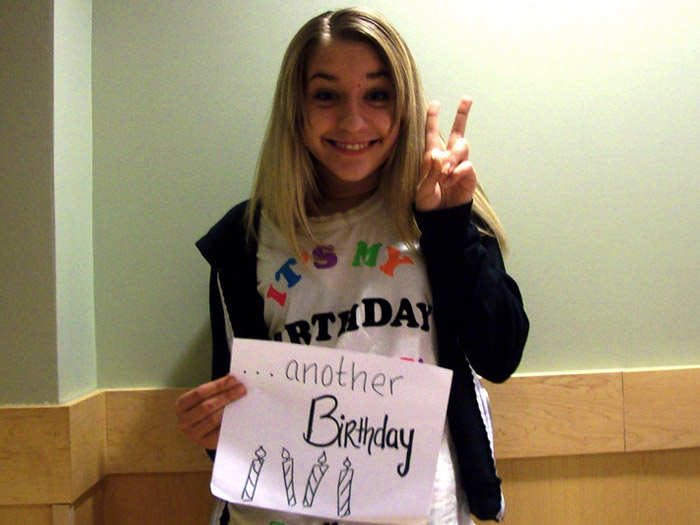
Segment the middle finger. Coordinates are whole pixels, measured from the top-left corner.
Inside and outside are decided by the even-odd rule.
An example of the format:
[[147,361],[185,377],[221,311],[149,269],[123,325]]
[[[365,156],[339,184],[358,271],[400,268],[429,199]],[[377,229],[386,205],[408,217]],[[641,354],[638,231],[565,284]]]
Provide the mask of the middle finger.
[[468,116],[472,105],[474,101],[469,97],[463,97],[460,102],[455,118],[451,132],[448,140],[447,149],[451,150],[452,148],[459,139],[464,138]]

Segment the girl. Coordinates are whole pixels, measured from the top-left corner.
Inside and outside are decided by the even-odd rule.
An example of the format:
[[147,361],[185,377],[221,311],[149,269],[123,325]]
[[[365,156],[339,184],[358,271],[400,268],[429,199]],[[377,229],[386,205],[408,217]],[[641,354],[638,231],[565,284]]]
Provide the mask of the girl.
[[[245,386],[229,374],[229,342],[234,332],[239,337],[279,340],[356,350],[419,360],[453,369],[448,416],[435,479],[430,523],[471,523],[470,512],[481,519],[501,519],[505,508],[493,458],[488,400],[476,374],[498,383],[509,378],[520,361],[529,326],[517,285],[505,272],[501,252],[505,245],[503,230],[478,183],[464,135],[472,100],[462,99],[446,145],[438,135],[438,103],[426,105],[416,65],[403,39],[380,14],[360,9],[345,9],[312,18],[293,38],[284,57],[251,199],[231,209],[196,245],[211,265],[210,302],[213,342],[213,381],[187,392],[175,403],[180,429],[192,440],[210,450],[216,449],[224,406],[245,396]],[[233,523],[309,523],[303,517],[229,505]]]

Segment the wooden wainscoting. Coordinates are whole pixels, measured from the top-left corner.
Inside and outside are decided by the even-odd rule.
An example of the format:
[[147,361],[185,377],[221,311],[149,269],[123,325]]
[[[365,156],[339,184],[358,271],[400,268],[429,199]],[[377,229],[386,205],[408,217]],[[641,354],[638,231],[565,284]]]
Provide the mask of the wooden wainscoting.
[[664,450],[691,447],[698,447],[700,439],[700,370],[696,368],[669,370],[637,371],[624,372],[623,376],[625,396],[625,429],[626,451]]
[[[648,523],[696,524],[700,511],[700,366],[694,368],[516,376],[503,385],[486,384],[494,410],[496,450],[508,508],[506,524]],[[176,429],[173,403],[184,389],[102,390],[64,405],[33,407],[0,407],[0,524],[96,524],[205,523],[212,503],[208,487],[211,463],[202,450],[188,441]]]
[[174,411],[175,400],[187,389],[161,389],[157,390],[135,390],[105,391],[106,412],[109,423],[107,430],[107,464],[109,474],[138,473],[204,472],[211,471],[211,461],[201,448],[189,441],[176,427],[176,417]]
[[516,458],[619,452],[625,451],[623,395],[623,388],[620,371],[608,373],[564,374],[516,377],[503,384],[485,384],[490,396],[495,427],[494,434],[495,448],[499,458]]
[[694,525],[700,522],[700,448],[624,453],[509,459],[499,460],[498,465],[506,501],[506,516],[503,522],[508,525],[567,525],[571,524],[620,525]]

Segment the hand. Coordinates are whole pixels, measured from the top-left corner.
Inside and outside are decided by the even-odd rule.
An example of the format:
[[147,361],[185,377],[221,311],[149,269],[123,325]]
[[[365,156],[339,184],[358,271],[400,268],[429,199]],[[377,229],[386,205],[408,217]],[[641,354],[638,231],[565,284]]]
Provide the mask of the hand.
[[178,428],[191,440],[208,449],[217,449],[218,440],[224,409],[226,405],[243,397],[246,393],[245,386],[229,374],[219,379],[204,384],[183,394],[175,403],[175,411],[178,418]]
[[472,200],[477,184],[476,174],[473,166],[469,159],[469,145],[464,137],[468,115],[473,102],[472,98],[464,97],[460,103],[446,147],[442,145],[439,133],[438,121],[439,103],[433,102],[429,104],[426,121],[424,158],[421,166],[420,179],[415,196],[415,205],[420,212],[453,207],[467,203]]

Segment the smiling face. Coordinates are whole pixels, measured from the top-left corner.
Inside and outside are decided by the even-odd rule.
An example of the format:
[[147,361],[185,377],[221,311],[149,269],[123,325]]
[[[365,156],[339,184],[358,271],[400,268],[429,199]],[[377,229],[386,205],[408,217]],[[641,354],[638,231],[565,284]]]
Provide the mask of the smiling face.
[[394,122],[395,94],[393,82],[386,66],[371,45],[363,42],[333,40],[317,47],[307,63],[303,104],[304,112],[303,141],[317,162],[321,189],[326,200],[343,199],[356,200],[373,192],[379,184],[379,170],[392,153],[398,134],[398,125]]

